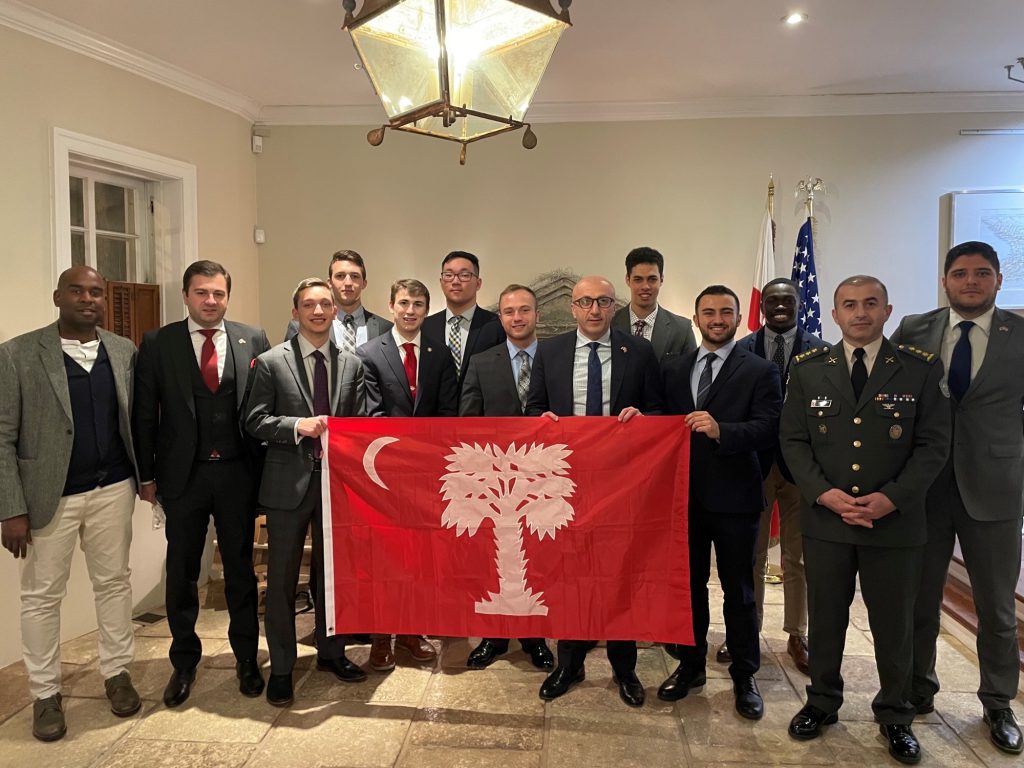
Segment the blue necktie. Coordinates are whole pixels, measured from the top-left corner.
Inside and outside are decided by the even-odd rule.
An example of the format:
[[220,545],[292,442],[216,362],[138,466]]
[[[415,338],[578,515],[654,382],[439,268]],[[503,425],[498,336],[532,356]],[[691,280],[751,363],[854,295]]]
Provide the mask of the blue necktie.
[[976,324],[972,321],[966,320],[957,324],[961,332],[952,352],[948,374],[948,387],[950,392],[957,401],[961,401],[969,388],[971,376],[972,350],[969,337],[970,330]]
[[695,402],[695,410],[702,410],[705,404],[711,387],[713,382],[713,371],[712,367],[714,362],[718,357],[716,353],[712,352],[705,356],[705,365],[700,374]]
[[597,352],[599,344],[598,342],[591,342],[586,345],[590,347],[588,362],[588,371],[585,416],[603,416],[602,367],[601,362]]

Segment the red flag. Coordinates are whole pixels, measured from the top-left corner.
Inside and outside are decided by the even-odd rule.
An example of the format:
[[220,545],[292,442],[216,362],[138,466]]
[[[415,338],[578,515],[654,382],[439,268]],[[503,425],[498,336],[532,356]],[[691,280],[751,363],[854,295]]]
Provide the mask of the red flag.
[[625,425],[610,417],[564,418],[557,422],[536,418],[330,418],[324,458],[324,525],[326,602],[327,634],[382,633],[470,636],[641,640],[692,644],[687,536],[689,433],[682,417],[637,417]]

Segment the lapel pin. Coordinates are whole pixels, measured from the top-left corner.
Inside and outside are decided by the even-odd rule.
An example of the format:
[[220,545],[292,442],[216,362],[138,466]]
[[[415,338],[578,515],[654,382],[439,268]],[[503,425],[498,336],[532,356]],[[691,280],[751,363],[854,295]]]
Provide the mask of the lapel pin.
[[895,363],[895,358],[891,356],[886,356],[885,360],[886,364],[891,364]]
[[627,353],[627,347],[625,346],[621,346],[623,347],[620,347],[621,352],[626,353]]
[[1008,332],[1009,330],[1008,326],[1003,325],[997,329],[1001,332]]
[[834,357],[830,356],[827,360],[827,364],[832,365],[837,365],[838,361],[837,357]]
[[245,339],[239,338],[238,341],[239,344],[244,344],[246,343]]
[[431,347],[427,347],[427,352],[432,352],[432,348]]

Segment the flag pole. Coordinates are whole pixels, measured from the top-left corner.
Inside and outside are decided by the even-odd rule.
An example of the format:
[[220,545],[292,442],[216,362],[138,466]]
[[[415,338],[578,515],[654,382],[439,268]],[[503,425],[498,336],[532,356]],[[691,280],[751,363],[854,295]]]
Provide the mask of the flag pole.
[[823,194],[827,192],[826,186],[822,179],[818,177],[809,177],[800,181],[797,185],[795,194],[798,196],[803,193],[805,197],[804,203],[807,214],[807,218],[811,221],[812,232],[816,235],[815,229],[816,223],[814,216],[814,200],[815,194],[819,192]]
[[774,207],[775,187],[772,173],[771,172],[768,184],[768,210],[772,225],[772,241],[773,249],[774,251],[776,232],[776,228],[774,220]]

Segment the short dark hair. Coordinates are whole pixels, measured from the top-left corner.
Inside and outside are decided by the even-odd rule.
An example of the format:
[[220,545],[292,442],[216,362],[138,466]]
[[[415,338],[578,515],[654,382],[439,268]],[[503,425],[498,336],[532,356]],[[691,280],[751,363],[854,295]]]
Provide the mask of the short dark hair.
[[660,275],[664,275],[664,258],[662,254],[654,248],[644,246],[635,248],[628,253],[625,259],[626,274],[629,275],[634,267],[640,264],[653,264],[657,266]]
[[699,312],[699,305],[700,301],[704,296],[711,295],[727,295],[732,297],[736,305],[737,313],[740,313],[740,301],[736,293],[731,289],[723,285],[710,285],[701,291],[696,298],[695,303],[695,313]]
[[299,298],[303,291],[315,287],[322,287],[327,289],[330,294],[333,302],[333,292],[329,284],[321,278],[311,277],[299,282],[293,293],[293,308],[298,309]]
[[799,294],[799,287],[796,281],[786,278],[779,277],[781,278],[775,278],[764,285],[761,292],[762,294],[766,293],[769,288],[776,285],[784,285],[791,288]]
[[390,292],[390,299],[389,303],[393,304],[399,290],[405,290],[409,295],[414,297],[421,296],[425,297],[428,311],[430,303],[430,296],[429,291],[425,284],[415,279],[399,279],[392,284]]
[[226,280],[227,290],[229,297],[231,292],[231,277],[225,267],[219,263],[208,260],[200,260],[194,262],[187,267],[183,275],[182,284],[182,289],[183,293],[187,294],[190,287],[191,279],[195,276],[214,277],[217,275],[223,275]]
[[499,307],[503,297],[508,294],[519,291],[523,291],[526,292],[533,297],[535,309],[537,306],[537,297],[535,291],[531,288],[527,286],[513,283],[504,288],[499,295],[499,302],[498,300]]
[[456,250],[448,253],[442,261],[441,265],[442,269],[451,261],[455,259],[464,259],[470,261],[473,265],[478,277],[480,273],[480,269],[479,260],[477,256],[469,252]]
[[878,278],[870,275],[853,275],[842,280],[837,286],[833,295],[833,307],[835,305],[839,290],[843,287],[850,285],[858,285],[864,283],[873,283],[880,287],[882,291],[884,300],[888,305],[888,293],[887,288],[883,282]]
[[356,264],[360,269],[364,281],[366,278],[366,270],[364,261],[362,256],[356,252],[351,250],[339,250],[333,254],[328,269],[328,279],[332,277],[333,264],[340,261],[347,261]]
[[969,255],[980,255],[991,264],[997,274],[1000,272],[1000,263],[997,253],[993,247],[987,243],[980,241],[968,241],[957,245],[950,249],[945,257],[944,270],[944,275],[948,274],[953,264],[959,257]]

